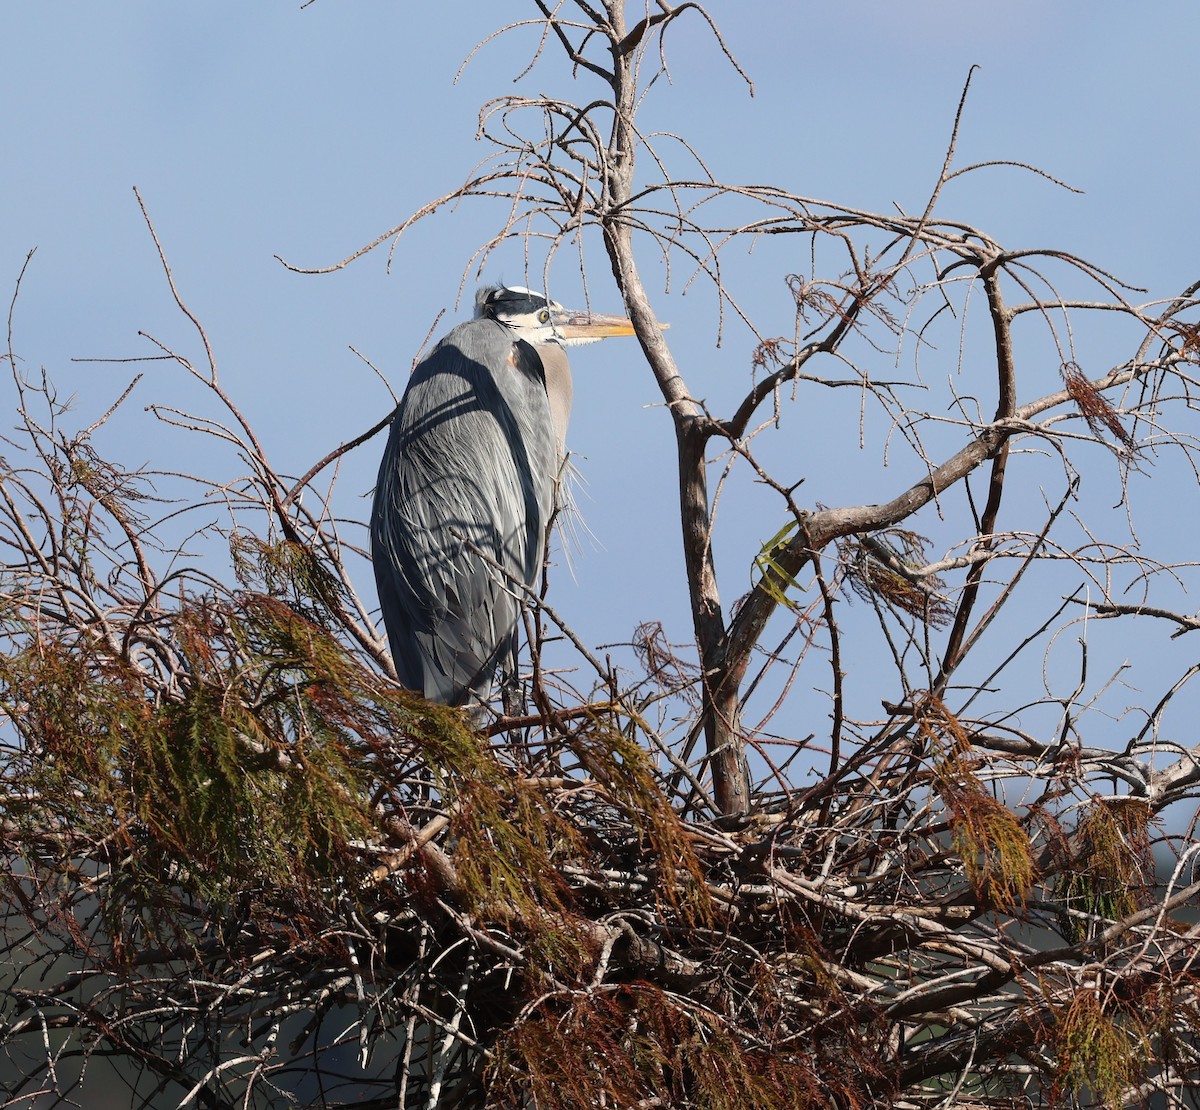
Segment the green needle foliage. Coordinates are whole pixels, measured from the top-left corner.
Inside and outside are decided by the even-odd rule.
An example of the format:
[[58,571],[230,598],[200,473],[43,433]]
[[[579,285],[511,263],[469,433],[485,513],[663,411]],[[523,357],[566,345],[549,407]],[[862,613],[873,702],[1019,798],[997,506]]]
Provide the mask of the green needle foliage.
[[962,861],[967,878],[979,900],[987,907],[1012,912],[1023,907],[1038,875],[1030,838],[1017,816],[989,792],[978,776],[980,765],[972,749],[967,730],[941,700],[929,694],[922,700],[918,719],[922,735],[929,744],[933,758],[932,783],[948,810],[952,849]]
[[1140,1082],[1151,1054],[1150,1041],[1137,1009],[1103,997],[1100,990],[1083,990],[1074,995],[1065,1005],[1053,1012],[1052,1038],[1060,1050],[1059,1087],[1082,1104],[1097,1104],[1115,1110],[1128,1105],[1128,1093]]
[[1097,799],[1081,813],[1071,845],[1065,846],[1065,865],[1057,877],[1056,892],[1063,906],[1060,923],[1065,935],[1074,940],[1089,940],[1112,924],[1132,915],[1146,903],[1153,866],[1150,850],[1151,812],[1148,806],[1135,799],[1114,801]]

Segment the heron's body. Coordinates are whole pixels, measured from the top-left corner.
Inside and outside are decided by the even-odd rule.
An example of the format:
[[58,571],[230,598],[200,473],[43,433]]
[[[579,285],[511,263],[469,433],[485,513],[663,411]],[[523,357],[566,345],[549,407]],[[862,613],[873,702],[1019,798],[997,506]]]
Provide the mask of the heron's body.
[[[515,658],[516,635],[526,587],[536,584],[561,464],[572,389],[562,330],[550,325],[549,309],[563,310],[528,290],[482,289],[475,319],[455,327],[415,370],[395,414],[380,470],[371,522],[372,551],[381,606],[399,682],[447,705],[486,700],[497,667]],[[629,334],[628,321],[587,317],[565,326],[579,330],[589,326],[603,334]]]

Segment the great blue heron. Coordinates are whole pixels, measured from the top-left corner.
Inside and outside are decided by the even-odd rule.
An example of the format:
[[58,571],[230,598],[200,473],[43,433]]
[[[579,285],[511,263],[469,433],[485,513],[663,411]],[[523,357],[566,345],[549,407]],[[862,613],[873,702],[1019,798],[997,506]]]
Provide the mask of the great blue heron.
[[634,332],[628,318],[574,313],[541,295],[520,287],[488,286],[477,291],[474,320],[457,325],[415,369],[394,416],[379,473],[371,521],[372,554],[382,613],[400,683],[449,706],[487,700],[498,665],[511,671],[515,664],[517,627],[524,600],[521,586],[534,586],[540,572],[547,525],[553,509],[573,391],[565,347]]

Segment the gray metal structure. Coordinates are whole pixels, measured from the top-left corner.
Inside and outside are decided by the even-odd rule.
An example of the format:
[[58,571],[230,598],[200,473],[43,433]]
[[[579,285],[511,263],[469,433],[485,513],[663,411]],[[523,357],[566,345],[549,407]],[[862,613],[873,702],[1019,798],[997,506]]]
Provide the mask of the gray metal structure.
[[478,290],[474,318],[455,327],[415,369],[393,418],[376,485],[371,522],[372,554],[382,614],[400,683],[435,701],[451,705],[487,702],[497,668],[515,669],[518,624],[525,598],[520,587],[537,584],[564,451],[573,387],[565,347],[634,332],[629,319],[572,312],[541,295],[520,287],[490,286]]

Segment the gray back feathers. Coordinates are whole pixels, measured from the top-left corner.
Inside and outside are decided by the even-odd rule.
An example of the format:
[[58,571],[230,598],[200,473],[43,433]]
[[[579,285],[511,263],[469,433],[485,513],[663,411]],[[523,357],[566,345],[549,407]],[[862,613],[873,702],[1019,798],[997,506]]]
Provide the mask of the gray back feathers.
[[473,698],[486,701],[497,665],[515,657],[515,637],[523,600],[517,583],[534,586],[540,570],[546,526],[551,513],[566,409],[552,414],[542,362],[537,351],[500,322],[478,318],[455,327],[414,372],[394,417],[379,474],[371,523],[372,552],[384,621],[400,682],[436,701],[456,705]]

